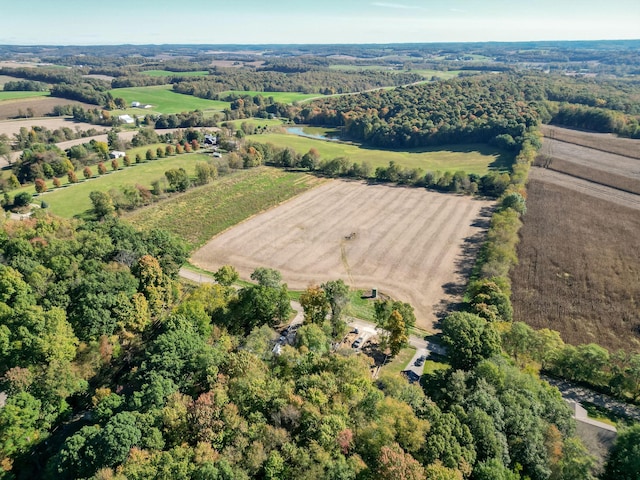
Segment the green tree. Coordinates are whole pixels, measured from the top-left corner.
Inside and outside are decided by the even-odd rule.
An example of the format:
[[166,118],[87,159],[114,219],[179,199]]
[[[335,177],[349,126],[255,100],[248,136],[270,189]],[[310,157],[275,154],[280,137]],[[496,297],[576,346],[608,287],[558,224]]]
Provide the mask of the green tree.
[[233,266],[229,265],[224,265],[217,270],[213,275],[215,279],[219,284],[224,286],[229,287],[235,283],[239,278],[239,274]]
[[304,311],[304,317],[305,323],[312,323],[322,325],[325,321],[330,308],[330,305],[325,293],[321,288],[316,285],[314,286],[309,286],[300,297],[300,303]]
[[282,281],[282,277],[279,271],[270,268],[264,267],[258,267],[251,274],[250,278],[255,281],[262,286],[275,288],[280,287]]
[[455,368],[470,369],[483,359],[488,358],[500,352],[500,338],[493,325],[475,314],[464,312],[454,312],[446,317],[442,323],[442,335],[443,341],[448,348],[448,355],[451,365]]
[[165,172],[165,176],[170,185],[175,191],[182,192],[186,191],[189,187],[191,182],[187,173],[182,167],[178,169],[171,169]]
[[376,323],[381,342],[381,349],[390,349],[390,357],[395,357],[403,347],[407,345],[408,341],[407,329],[400,312],[393,309],[388,318],[383,322]]
[[636,424],[628,428],[620,430],[615,443],[611,451],[605,467],[603,478],[606,480],[637,480],[640,469],[640,425]]
[[108,193],[104,192],[96,191],[92,191],[89,196],[92,203],[94,212],[97,218],[102,219],[109,217],[115,213],[115,209],[112,198]]

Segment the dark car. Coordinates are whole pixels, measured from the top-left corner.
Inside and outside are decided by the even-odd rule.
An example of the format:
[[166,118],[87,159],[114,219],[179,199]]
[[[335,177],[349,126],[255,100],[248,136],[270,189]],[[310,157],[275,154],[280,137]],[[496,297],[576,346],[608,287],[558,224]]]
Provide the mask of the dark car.
[[418,357],[415,362],[415,366],[422,366],[424,363],[426,359],[426,357],[427,356],[423,355],[419,357]]
[[352,345],[352,348],[358,348],[362,345],[363,339],[364,341],[363,337],[358,337],[354,342]]

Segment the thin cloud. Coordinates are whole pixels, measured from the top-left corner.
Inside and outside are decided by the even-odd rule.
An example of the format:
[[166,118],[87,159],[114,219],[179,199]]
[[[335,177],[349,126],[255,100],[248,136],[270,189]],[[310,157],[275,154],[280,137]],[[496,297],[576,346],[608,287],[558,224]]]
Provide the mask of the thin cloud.
[[379,2],[373,2],[372,5],[375,6],[385,8],[390,8],[404,10],[426,10],[426,8],[418,6],[409,5],[397,3]]

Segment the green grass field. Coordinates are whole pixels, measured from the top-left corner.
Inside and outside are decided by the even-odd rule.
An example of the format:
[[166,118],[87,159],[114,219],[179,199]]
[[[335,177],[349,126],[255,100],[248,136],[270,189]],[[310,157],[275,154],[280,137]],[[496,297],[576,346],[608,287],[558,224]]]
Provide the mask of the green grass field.
[[222,97],[229,94],[248,95],[253,96],[260,95],[266,98],[273,97],[276,102],[288,104],[290,103],[299,102],[324,96],[320,94],[308,94],[296,92],[270,92],[246,91],[232,90],[234,91],[229,91],[221,92],[220,95]]
[[[399,165],[408,168],[421,168],[425,171],[452,171],[462,170],[468,173],[485,174],[491,169],[506,169],[511,163],[512,158],[507,154],[498,151],[493,148],[483,144],[457,145],[415,149],[403,151],[374,149],[348,143],[334,142],[304,137],[298,135],[282,133],[269,133],[246,137],[250,140],[262,143],[271,143],[279,147],[289,147],[301,154],[308,152],[310,148],[316,148],[323,159],[330,159],[338,157],[347,157],[352,162],[360,163],[367,161],[374,169],[380,166],[387,166],[392,159]],[[311,128],[304,128],[305,133],[318,134],[326,133],[329,129]]]
[[[140,184],[150,188],[152,182],[159,179],[164,179],[164,172],[172,168],[184,168],[190,176],[195,176],[195,164],[199,161],[206,161],[210,159],[208,155],[195,153],[175,156],[146,162],[123,168],[121,158],[119,162],[122,168],[116,172],[111,171],[110,162],[104,162],[110,173],[102,176],[97,176],[97,166],[91,166],[94,177],[89,180],[85,181],[81,170],[76,172],[78,178],[80,182],[76,184],[68,184],[67,177],[61,178],[62,187],[53,190],[53,184],[51,180],[46,183],[50,191],[33,198],[33,202],[46,201],[51,212],[60,216],[70,218],[84,213],[92,207],[89,195],[92,191],[100,191],[107,192],[113,188],[117,188],[124,185],[131,185]],[[23,191],[35,193],[34,185],[12,191],[12,196]],[[149,148],[155,149],[158,145],[144,146],[144,152]],[[133,162],[135,152],[131,157]]]
[[397,356],[395,357],[380,369],[380,376],[399,375],[401,371],[405,370],[407,368],[408,364],[415,354],[417,348],[410,346],[401,350]]
[[329,70],[350,71],[350,72],[357,71],[387,71],[399,73],[403,71],[394,68],[383,65],[368,65],[338,64],[329,66]]
[[247,124],[251,124],[255,126],[279,126],[283,125],[283,121],[280,119],[272,119],[250,118],[245,119],[231,120],[222,122],[226,124],[232,125],[235,129],[240,128],[241,124],[246,122]]
[[150,76],[154,77],[175,76],[185,77],[200,76],[206,76],[210,73],[207,71],[200,71],[178,72],[174,72],[166,70],[148,70],[141,72],[141,74]]
[[0,91],[0,101],[9,100],[14,100],[19,99],[36,97],[49,96],[49,92],[45,91],[46,92],[26,91]]
[[125,113],[132,115],[140,115],[144,116],[148,113],[155,113],[168,114],[186,112],[196,110],[200,110],[209,112],[220,111],[230,106],[229,102],[218,101],[203,99],[193,96],[173,92],[170,85],[163,85],[159,86],[122,88],[114,89],[110,91],[114,98],[121,97],[129,103],[136,101],[142,104],[149,104],[153,106],[151,109],[130,108],[123,110],[115,110],[112,115],[121,115]]
[[255,214],[277,205],[284,201],[297,195],[319,183],[318,178],[298,172],[289,172],[267,167],[258,167],[250,170],[242,170],[201,187],[194,188],[186,192],[133,212],[124,217],[140,228],[146,230],[160,228],[171,231],[186,241],[190,248],[194,249],[204,244],[215,235]]
[[409,71],[412,73],[416,73],[421,75],[428,79],[435,77],[445,80],[457,77],[461,72],[461,70],[452,70],[444,71],[440,70],[424,69],[417,69]]

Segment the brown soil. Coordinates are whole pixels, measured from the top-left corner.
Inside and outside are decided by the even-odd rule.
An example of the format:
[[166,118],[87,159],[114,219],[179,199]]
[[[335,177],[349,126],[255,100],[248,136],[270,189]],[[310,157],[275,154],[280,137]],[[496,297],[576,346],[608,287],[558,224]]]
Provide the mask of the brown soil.
[[[537,328],[548,328],[559,331],[565,341],[572,344],[597,343],[613,350],[620,348],[640,352],[640,310],[637,304],[640,294],[640,196],[630,192],[640,192],[640,160],[545,138],[542,153],[548,155],[537,160],[544,168],[531,168],[527,193],[527,208],[518,249],[519,264],[512,272],[514,317]],[[622,145],[617,145],[607,136],[606,148],[610,151],[631,153],[640,142],[621,139]],[[565,133],[575,141],[583,140],[589,145],[602,134]]]
[[95,108],[98,106],[62,98],[50,97],[33,97],[29,98],[10,100],[4,100],[0,102],[0,120],[12,119],[18,116],[20,111],[25,112],[30,108],[33,111],[34,117],[42,117],[52,112],[54,106],[61,105],[79,105],[86,109]]
[[237,268],[242,278],[247,279],[255,267],[264,266],[278,269],[291,289],[303,289],[310,285],[341,278],[352,287],[367,289],[375,287],[397,299],[411,303],[415,307],[418,327],[431,329],[445,306],[459,300],[466,281],[466,274],[474,259],[476,247],[484,235],[491,202],[460,196],[435,193],[420,189],[373,185],[356,182],[333,181],[312,190],[276,208],[255,217],[217,236],[193,255],[192,262],[208,270],[214,270],[227,263]]
[[614,136],[616,135],[581,131],[548,125],[543,125],[541,128],[542,132],[546,138],[588,147],[594,149],[640,159],[640,141]]
[[105,129],[103,127],[81,122],[74,122],[71,118],[57,117],[49,117],[47,118],[34,118],[0,121],[0,135],[4,134],[10,137],[19,132],[21,127],[31,128],[33,126],[45,127],[50,130],[66,127],[73,129],[88,130],[92,128],[99,130]]
[[548,328],[559,331],[566,342],[577,344],[594,342],[612,349],[623,348],[640,351],[640,312],[637,303],[640,296],[640,215],[638,211],[607,200],[604,195],[594,195],[577,190],[567,183],[572,177],[562,178],[563,182],[549,182],[548,172],[532,168],[528,189],[527,211],[524,220],[518,252],[519,263],[512,273],[514,318],[527,323],[536,328]]

